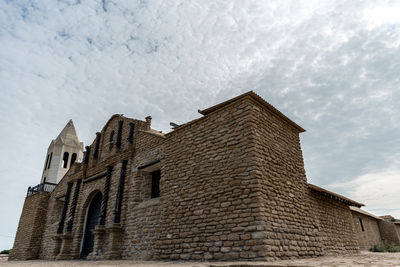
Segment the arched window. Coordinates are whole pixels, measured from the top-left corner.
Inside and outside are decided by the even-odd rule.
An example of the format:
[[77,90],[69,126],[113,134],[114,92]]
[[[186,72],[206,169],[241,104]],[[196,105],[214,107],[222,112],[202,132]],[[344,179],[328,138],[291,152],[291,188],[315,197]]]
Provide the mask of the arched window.
[[70,166],[72,166],[76,160],[77,156],[76,152],[75,154],[74,152],[71,157],[71,162]]
[[48,165],[47,168],[48,170],[50,168],[51,164],[51,163],[53,152],[51,152]]
[[64,152],[63,159],[63,168],[67,168],[68,164],[69,154],[68,152]]

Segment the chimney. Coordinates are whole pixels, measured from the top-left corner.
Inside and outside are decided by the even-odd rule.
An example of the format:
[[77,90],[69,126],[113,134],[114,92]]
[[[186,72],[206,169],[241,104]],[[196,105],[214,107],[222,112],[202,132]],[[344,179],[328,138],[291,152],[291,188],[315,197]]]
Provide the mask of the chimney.
[[152,117],[151,116],[148,116],[144,119],[146,119],[146,130],[150,130],[151,128],[151,123]]

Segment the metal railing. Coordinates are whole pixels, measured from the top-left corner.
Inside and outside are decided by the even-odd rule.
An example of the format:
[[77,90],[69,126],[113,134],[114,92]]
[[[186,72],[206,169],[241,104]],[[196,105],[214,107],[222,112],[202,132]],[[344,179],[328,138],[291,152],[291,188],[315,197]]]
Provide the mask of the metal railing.
[[39,192],[52,192],[56,186],[58,184],[45,182],[40,184],[39,184],[33,187],[29,186],[27,192],[27,197]]

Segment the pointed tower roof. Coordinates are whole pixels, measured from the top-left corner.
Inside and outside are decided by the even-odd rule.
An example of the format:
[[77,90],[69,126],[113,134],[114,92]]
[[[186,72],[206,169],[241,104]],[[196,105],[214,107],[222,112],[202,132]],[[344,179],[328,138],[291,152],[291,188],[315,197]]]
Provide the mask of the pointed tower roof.
[[72,119],[70,119],[66,125],[60,133],[55,140],[55,142],[60,141],[63,143],[65,143],[69,141],[73,141],[77,143],[75,144],[80,144],[80,142],[75,129]]

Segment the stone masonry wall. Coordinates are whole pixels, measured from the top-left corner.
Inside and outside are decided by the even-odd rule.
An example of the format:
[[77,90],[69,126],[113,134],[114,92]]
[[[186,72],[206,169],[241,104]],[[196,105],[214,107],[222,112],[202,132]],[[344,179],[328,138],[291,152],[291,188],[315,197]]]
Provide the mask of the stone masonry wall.
[[378,222],[382,239],[385,243],[397,245],[400,245],[400,237],[397,231],[396,226],[394,223],[387,221],[382,220]]
[[[360,249],[364,250],[368,250],[374,245],[381,243],[381,237],[378,222],[378,220],[372,217],[353,211],[352,210],[353,221],[356,235],[358,239],[359,243]],[[361,226],[360,219],[362,220],[363,228]]]
[[15,259],[22,260],[37,259],[39,255],[45,222],[47,209],[47,203],[50,193],[44,192],[40,192],[25,198],[24,204],[15,239],[13,248],[10,255],[9,260],[13,260]]
[[250,124],[250,109],[249,100],[244,99],[205,116],[166,135],[165,148],[165,156],[162,172],[162,180],[161,199],[163,206],[158,251],[161,260],[233,260],[242,259],[246,260],[263,259],[265,255],[265,247],[261,230],[261,217],[258,200],[259,192],[254,179],[255,159],[251,153]]
[[396,227],[399,238],[400,236],[400,224],[396,224]]
[[159,258],[156,254],[156,243],[159,236],[160,220],[162,208],[159,197],[154,199],[149,199],[131,207],[129,211],[127,225],[126,223],[122,251],[123,259],[148,260],[153,260]]
[[309,189],[311,208],[314,214],[313,219],[318,225],[318,230],[321,236],[321,241],[325,255],[332,255],[353,253],[357,253],[359,250],[358,241],[355,233],[352,215],[348,205],[331,199],[321,195]]
[[[159,237],[161,212],[162,212],[162,200],[159,198],[150,199],[151,189],[151,177],[146,170],[137,170],[138,167],[162,158],[163,156],[163,147],[164,137],[153,133],[139,131],[137,137],[138,143],[136,144],[135,151],[134,161],[131,165],[131,170],[128,174],[127,186],[129,189],[126,196],[127,202],[126,218],[124,225],[124,237],[121,248],[122,252],[122,257],[126,259],[149,260],[158,258],[156,250],[156,243]],[[161,194],[163,194],[163,186],[161,186]],[[161,163],[158,163],[158,168],[161,168]]]
[[310,215],[309,203],[306,179],[298,129],[283,120],[274,113],[257,103],[252,103],[251,120],[252,138],[254,145],[254,152],[257,164],[256,173],[256,186],[261,189],[258,197],[261,204],[260,208],[263,215],[263,235],[266,245],[266,252],[269,257],[283,259],[322,255],[323,253],[316,225]]

